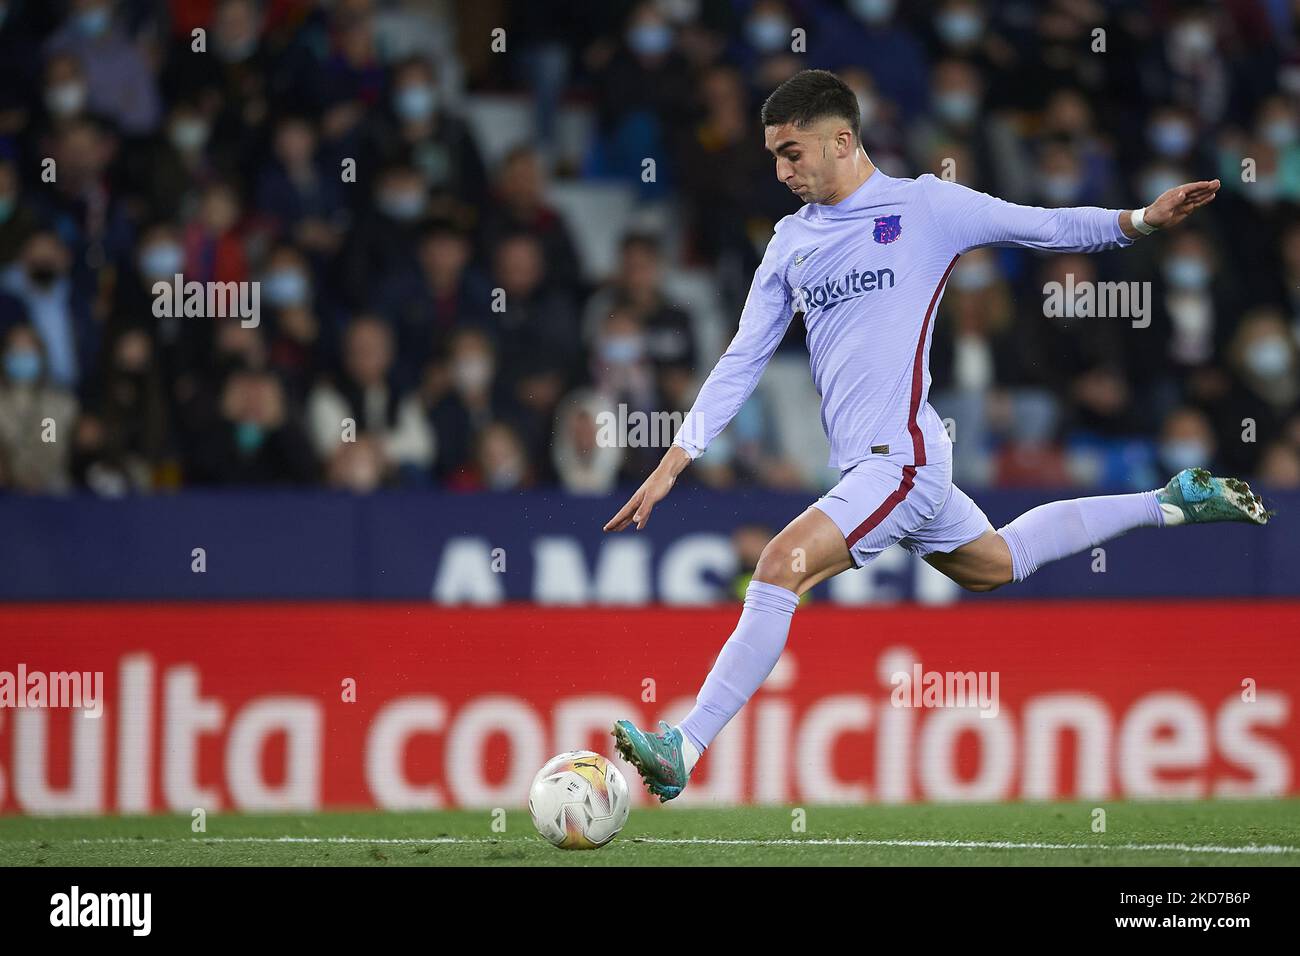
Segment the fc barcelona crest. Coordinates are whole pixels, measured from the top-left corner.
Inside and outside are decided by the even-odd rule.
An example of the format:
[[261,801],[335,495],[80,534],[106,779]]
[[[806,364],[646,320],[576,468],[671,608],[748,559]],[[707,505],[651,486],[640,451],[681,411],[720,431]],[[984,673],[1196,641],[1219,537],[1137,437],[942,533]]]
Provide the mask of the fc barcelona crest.
[[895,241],[901,234],[900,214],[887,216],[875,217],[873,237],[877,243],[886,244]]

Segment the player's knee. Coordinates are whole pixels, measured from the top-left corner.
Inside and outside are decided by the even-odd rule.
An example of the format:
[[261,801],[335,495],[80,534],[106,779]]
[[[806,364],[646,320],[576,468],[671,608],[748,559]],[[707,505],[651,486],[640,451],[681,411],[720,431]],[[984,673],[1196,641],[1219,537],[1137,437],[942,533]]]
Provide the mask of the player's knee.
[[796,591],[806,571],[801,570],[796,554],[792,553],[792,549],[784,547],[777,538],[768,543],[761,554],[755,569],[753,580]]
[[957,583],[965,590],[977,593],[983,593],[995,590],[1013,581],[1013,571],[1009,560],[1005,562],[999,561],[993,561],[973,572],[967,574],[957,579]]

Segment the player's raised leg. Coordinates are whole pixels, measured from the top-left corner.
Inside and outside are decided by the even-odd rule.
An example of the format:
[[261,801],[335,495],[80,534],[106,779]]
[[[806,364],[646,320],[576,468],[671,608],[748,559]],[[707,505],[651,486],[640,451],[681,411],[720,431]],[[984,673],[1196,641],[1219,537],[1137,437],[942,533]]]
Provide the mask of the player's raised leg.
[[720,652],[697,697],[696,705],[676,728],[661,722],[659,733],[645,732],[626,719],[616,722],[613,733],[619,753],[637,768],[650,791],[664,801],[679,795],[701,753],[763,683],[781,655],[800,596],[817,583],[853,566],[843,533],[823,511],[811,506],[777,535],[764,549],[747,592],[739,622]]
[[1272,515],[1244,481],[1216,477],[1200,468],[1180,471],[1163,489],[1135,494],[1079,498],[1048,503],[1030,510],[996,531],[989,532],[952,552],[927,554],[926,560],[965,588],[975,591],[988,591],[1005,584],[1024,580],[1042,565],[1092,548],[1139,526],[1163,527],[1194,523],[1236,521],[1264,525]]

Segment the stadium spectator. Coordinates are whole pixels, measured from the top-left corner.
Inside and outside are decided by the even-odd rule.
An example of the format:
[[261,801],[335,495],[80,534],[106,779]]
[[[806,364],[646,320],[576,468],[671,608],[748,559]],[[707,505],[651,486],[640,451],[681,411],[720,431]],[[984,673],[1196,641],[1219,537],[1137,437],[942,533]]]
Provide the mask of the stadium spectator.
[[196,206],[199,192],[216,181],[237,178],[238,171],[232,151],[213,143],[211,120],[197,103],[181,100],[172,106],[158,135],[126,146],[122,167],[124,190],[138,206],[141,215],[148,219],[161,220],[176,216],[178,212],[188,213]]
[[1300,393],[1296,346],[1280,313],[1271,309],[1256,309],[1244,315],[1228,349],[1232,384],[1212,407],[1225,467],[1252,474],[1257,465],[1261,447],[1281,436],[1287,416],[1295,409]]
[[[754,232],[769,230],[780,217],[798,210],[799,202],[772,174],[770,159],[753,145],[761,142],[762,132],[749,104],[741,73],[728,66],[716,66],[702,76],[698,94],[703,115],[681,136],[681,188],[689,210],[695,256],[709,265],[728,263],[740,274],[729,278],[733,284],[748,289],[748,275],[758,265],[753,243]],[[732,290],[732,300],[743,300],[743,290]]]
[[423,392],[439,447],[435,468],[436,475],[443,480],[470,466],[477,437],[489,423],[507,418],[510,409],[505,386],[496,369],[496,358],[491,339],[484,331],[470,326],[456,331],[450,339],[445,360],[430,363],[423,386]]
[[550,460],[547,451],[555,405],[578,370],[574,346],[578,339],[578,322],[570,295],[546,281],[543,252],[539,241],[529,233],[517,233],[501,241],[494,256],[494,283],[504,293],[503,309],[490,315],[502,377],[514,386],[513,398],[524,414],[520,422],[532,461],[540,463]]
[[49,123],[54,126],[85,115],[89,96],[86,79],[80,60],[70,52],[49,56],[45,66],[43,104]]
[[453,475],[449,483],[452,489],[462,491],[511,491],[533,486],[534,480],[527,451],[518,434],[511,426],[503,422],[493,422],[484,427],[477,437],[470,465]]
[[359,441],[369,442],[378,456],[379,468],[366,470],[383,482],[419,482],[431,467],[436,453],[435,437],[417,395],[399,391],[391,382],[394,357],[394,343],[391,329],[381,317],[361,314],[349,324],[345,337],[341,372],[330,382],[321,382],[312,391],[306,407],[312,441],[319,458],[325,462],[332,477],[335,473],[333,462],[338,455],[350,456],[352,452],[343,446]]
[[569,395],[560,403],[557,413],[552,446],[553,463],[562,489],[575,494],[604,494],[612,490],[617,483],[625,456],[624,437],[617,434],[617,430],[602,425],[612,419],[616,421],[618,413],[605,395],[589,390],[580,390]]
[[914,31],[904,24],[899,0],[847,0],[847,17],[828,5],[819,5],[816,11],[818,29],[811,33],[813,65],[831,69],[847,66],[859,66],[869,71],[879,85],[880,93],[899,108],[902,120],[911,121],[920,115],[929,100],[929,67],[926,50]]
[[306,434],[289,416],[282,386],[274,374],[264,369],[238,368],[228,376],[221,394],[220,420],[201,436],[186,477],[195,484],[245,485],[250,484],[309,484],[317,479],[319,470]]
[[1271,444],[1264,449],[1257,472],[1258,481],[1266,487],[1281,489],[1300,489],[1300,451],[1294,444],[1284,441],[1279,441]]
[[27,492],[57,493],[68,490],[72,484],[69,466],[72,432],[75,425],[78,404],[73,395],[54,381],[46,364],[44,346],[36,330],[27,324],[17,324],[10,327],[3,340],[3,354],[0,358],[0,487]]
[[485,213],[481,229],[481,238],[486,249],[496,249],[508,237],[523,233],[533,236],[541,246],[545,270],[552,282],[576,289],[581,286],[581,271],[575,245],[564,220],[545,200],[544,171],[539,153],[529,145],[512,150],[502,162],[494,181],[493,198]]
[[269,364],[279,373],[293,404],[300,406],[320,371],[327,349],[322,343],[322,327],[331,325],[321,320],[314,297],[312,272],[307,257],[296,247],[287,243],[276,246],[269,254],[261,281],[261,298],[265,311]]
[[144,135],[155,129],[161,117],[160,99],[156,80],[143,54],[114,21],[114,4],[108,0],[73,0],[66,20],[50,39],[47,46],[52,54],[66,53],[76,58],[84,72],[86,102],[91,110],[110,119],[127,135]]
[[245,237],[241,230],[242,210],[238,193],[234,185],[227,182],[214,182],[203,189],[196,216],[184,229],[185,262],[184,275],[186,281],[213,282],[241,282],[249,278],[249,265],[245,249]]
[[124,195],[113,177],[112,163],[117,151],[117,139],[102,122],[86,117],[63,124],[47,144],[52,165],[43,163],[43,168],[57,170],[57,176],[37,199],[42,219],[54,229],[68,246],[71,256],[70,267],[76,282],[92,298],[98,284],[98,271],[128,255],[134,238],[134,226]]
[[672,169],[668,163],[658,163],[655,180],[647,182],[641,178],[643,160],[648,157],[671,157],[676,145],[676,129],[689,110],[691,78],[682,54],[677,50],[674,30],[657,3],[650,0],[644,0],[632,6],[619,45],[602,47],[600,61],[592,67],[592,83],[597,99],[596,117],[597,129],[596,155],[592,164],[594,173],[636,184],[644,195],[656,195],[672,185]]
[[80,380],[82,368],[89,359],[82,351],[92,337],[89,305],[74,286],[70,277],[71,253],[55,232],[43,230],[32,235],[24,245],[20,258],[0,273],[0,287],[21,301],[42,346],[44,370],[50,382],[61,388],[75,389]]
[[617,309],[627,310],[641,323],[646,335],[646,354],[659,370],[666,367],[695,367],[697,352],[691,320],[687,312],[669,301],[662,287],[662,252],[659,241],[650,234],[631,233],[622,242],[620,262],[613,279],[589,298],[583,317],[583,338],[590,343],[605,317]]
[[1184,405],[1167,416],[1161,428],[1157,450],[1158,463],[1161,472],[1167,471],[1172,474],[1189,467],[1206,467],[1212,469],[1217,462],[1217,442],[1210,419],[1201,410]]
[[348,305],[356,307],[370,307],[374,292],[393,276],[416,271],[418,264],[415,254],[421,221],[427,212],[428,196],[424,179],[416,169],[407,165],[395,165],[382,170],[378,175],[373,208],[367,208],[351,228],[342,251],[342,290]]
[[492,304],[492,290],[486,277],[472,261],[472,241],[466,233],[449,221],[434,220],[422,229],[418,243],[416,268],[390,275],[375,294],[376,309],[386,317],[395,330],[398,341],[398,376],[403,385],[414,386],[427,363],[456,330],[472,326],[487,327]]
[[365,143],[362,154],[374,169],[389,164],[406,164],[420,172],[430,199],[428,212],[466,226],[475,226],[488,200],[487,179],[481,154],[466,122],[452,111],[430,61],[415,55],[397,64],[393,71],[391,90],[383,108],[373,111],[362,134]]
[[316,129],[306,116],[288,115],[276,125],[272,160],[263,166],[259,178],[257,197],[259,214],[271,219],[278,234],[292,239],[324,261],[333,255],[341,245],[346,221],[346,209],[342,183],[338,174],[318,154]]
[[89,388],[91,408],[78,420],[72,466],[77,483],[105,496],[151,490],[164,457],[169,429],[169,419],[162,377],[152,338],[143,324],[120,325],[104,351],[105,367],[96,374]]

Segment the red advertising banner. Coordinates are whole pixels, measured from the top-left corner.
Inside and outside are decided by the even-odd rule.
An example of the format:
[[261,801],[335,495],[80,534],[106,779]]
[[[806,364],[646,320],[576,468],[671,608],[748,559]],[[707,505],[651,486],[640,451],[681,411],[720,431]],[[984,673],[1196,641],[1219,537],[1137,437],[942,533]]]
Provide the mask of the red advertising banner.
[[[609,726],[615,718],[679,721],[734,623],[739,609],[453,609],[422,605],[174,605],[159,607],[114,604],[0,607],[0,812],[34,814],[222,811],[523,806],[531,776],[553,753],[579,748],[612,753]],[[756,696],[713,744],[678,804],[829,803],[1131,797],[1181,798],[1294,794],[1300,749],[1300,603],[995,604],[934,609],[806,607],[797,611],[784,658]]]

